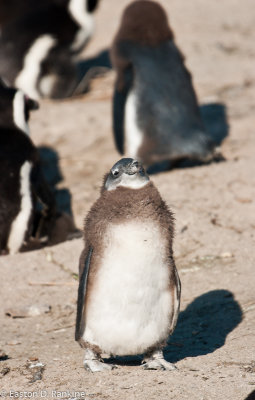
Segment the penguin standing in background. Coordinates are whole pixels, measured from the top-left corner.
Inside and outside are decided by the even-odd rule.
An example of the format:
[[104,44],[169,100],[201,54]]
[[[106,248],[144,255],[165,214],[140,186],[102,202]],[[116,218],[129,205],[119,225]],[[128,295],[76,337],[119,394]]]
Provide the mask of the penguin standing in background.
[[76,66],[76,58],[93,34],[94,26],[94,18],[93,14],[97,6],[99,0],[62,0],[44,1],[40,0],[37,7],[33,6],[30,11],[26,11],[21,17],[3,26],[0,38],[0,55],[1,61],[0,74],[10,86],[14,86],[21,89],[31,97],[36,99],[44,97],[57,98],[64,98],[72,95],[79,82],[78,70]]
[[117,75],[113,100],[113,125],[116,147],[121,154],[141,160],[146,167],[165,161],[175,161],[185,158],[206,161],[212,158],[214,144],[205,130],[200,114],[197,99],[192,84],[191,76],[184,64],[183,56],[175,44],[173,33],[170,29],[165,11],[158,3],[146,0],[140,0],[131,3],[125,10],[122,18],[121,25],[115,37],[111,50],[111,59]]
[[75,339],[85,350],[84,367],[91,372],[113,369],[114,365],[104,364],[100,357],[103,352],[115,356],[144,354],[144,369],[174,370],[174,365],[164,360],[162,351],[168,337],[174,330],[179,312],[180,298],[180,282],[174,260],[172,247],[173,233],[173,217],[162,198],[139,162],[130,158],[123,158],[115,164],[105,178],[100,197],[92,207],[87,217],[84,230],[86,246],[80,257],[79,274],[79,282]]
[[42,203],[44,210],[44,217],[50,227],[55,218],[56,211],[54,197],[47,185],[42,174],[38,152],[29,137],[29,131],[28,122],[30,110],[38,108],[38,103],[30,99],[20,90],[9,88],[1,81],[0,82],[0,190],[0,254],[14,254],[21,250],[26,241],[31,235],[33,227],[33,221],[35,213],[35,203],[37,199]]

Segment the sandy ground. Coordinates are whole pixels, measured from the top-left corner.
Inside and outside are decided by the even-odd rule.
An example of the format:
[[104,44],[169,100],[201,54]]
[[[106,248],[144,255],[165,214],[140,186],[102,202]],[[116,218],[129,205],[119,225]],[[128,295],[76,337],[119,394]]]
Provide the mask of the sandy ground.
[[[83,246],[81,238],[38,251],[11,256],[4,256],[0,259],[1,279],[0,348],[6,355],[0,355],[0,397],[25,397],[106,399],[175,399],[204,400],[219,399],[244,400],[255,388],[255,340],[254,336],[255,306],[254,278],[255,178],[254,156],[255,146],[255,29],[254,25],[255,13],[254,0],[224,0],[212,2],[200,0],[161,0],[167,10],[179,45],[186,57],[187,64],[192,73],[200,103],[222,102],[226,105],[230,133],[221,146],[226,162],[165,172],[152,178],[166,201],[175,213],[176,220],[175,255],[182,283],[182,306],[177,328],[165,351],[166,358],[176,363],[178,370],[171,372],[143,371],[139,365],[139,358],[125,363],[120,361],[118,369],[108,373],[91,374],[85,371],[82,364],[83,352],[74,340],[75,309],[78,283],[76,278],[79,255]],[[88,94],[76,99],[60,102],[43,101],[39,112],[33,114],[31,124],[33,140],[39,146],[50,147],[49,154],[57,152],[62,179],[56,187],[57,195],[66,194],[66,208],[71,197],[74,217],[78,227],[82,228],[84,217],[97,197],[103,174],[120,158],[114,148],[111,130],[111,101],[114,71],[94,81]],[[125,0],[102,0],[97,15],[97,32],[84,55],[91,58],[109,47],[123,9],[129,2]],[[15,318],[5,315],[5,310],[31,305],[48,305],[52,310],[39,316]],[[39,360],[45,366],[40,372],[28,367]]]

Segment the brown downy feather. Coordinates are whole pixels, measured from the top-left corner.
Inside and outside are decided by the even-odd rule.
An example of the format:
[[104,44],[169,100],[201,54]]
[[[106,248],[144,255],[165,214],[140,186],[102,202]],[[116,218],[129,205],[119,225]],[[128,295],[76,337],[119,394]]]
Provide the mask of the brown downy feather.
[[[109,223],[118,224],[136,220],[140,222],[151,220],[158,222],[166,236],[169,247],[169,257],[172,257],[172,242],[174,234],[174,220],[172,212],[170,211],[152,182],[149,182],[145,187],[136,190],[123,187],[119,187],[113,191],[102,190],[99,198],[94,204],[89,212],[85,221],[84,232],[84,237],[86,244],[86,248],[84,254],[87,254],[89,247],[96,245],[97,251],[93,255],[94,260],[93,265],[99,265],[103,249],[103,239],[109,225]],[[93,270],[90,270],[90,276],[93,275]],[[95,259],[95,258],[98,258],[98,264]],[[84,262],[79,265],[84,266]],[[81,269],[80,276],[82,271]]]

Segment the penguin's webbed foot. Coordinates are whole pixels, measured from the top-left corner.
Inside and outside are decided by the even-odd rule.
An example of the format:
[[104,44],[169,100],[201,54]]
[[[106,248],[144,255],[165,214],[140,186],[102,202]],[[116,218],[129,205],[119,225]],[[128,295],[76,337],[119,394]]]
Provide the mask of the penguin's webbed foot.
[[100,372],[112,370],[112,369],[117,368],[115,365],[111,364],[105,364],[101,359],[99,355],[99,354],[88,348],[85,350],[85,354],[83,364],[85,369],[91,372]]
[[165,360],[163,356],[163,352],[161,350],[157,350],[148,356],[145,356],[143,361],[142,363],[142,367],[147,370],[163,370],[172,371],[177,369],[177,367],[173,364]]
[[142,365],[143,369],[150,370],[163,370],[172,371],[177,369],[177,367],[173,364],[163,359],[153,359],[155,360],[151,360],[143,364]]
[[83,364],[85,369],[91,372],[102,372],[111,370],[118,367],[115,366],[117,365],[109,364],[105,364],[105,363],[98,360],[84,360]]

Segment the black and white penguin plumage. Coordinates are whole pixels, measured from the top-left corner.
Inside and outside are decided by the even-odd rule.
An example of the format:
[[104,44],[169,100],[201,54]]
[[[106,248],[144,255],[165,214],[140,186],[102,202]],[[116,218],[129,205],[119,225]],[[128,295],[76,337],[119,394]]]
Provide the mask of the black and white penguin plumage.
[[38,108],[38,103],[27,97],[22,91],[6,87],[4,83],[0,81],[0,188],[0,254],[15,254],[21,249],[24,243],[31,233],[33,224],[33,219],[35,212],[35,202],[37,198],[43,205],[45,217],[50,225],[55,217],[55,200],[53,195],[47,185],[42,174],[38,152],[28,135],[29,133],[28,122],[30,110]]
[[3,26],[0,37],[0,74],[9,85],[21,89],[31,97],[36,99],[44,97],[61,98],[71,96],[77,85],[79,80],[76,64],[77,55],[84,47],[94,32],[94,12],[99,0],[58,0],[46,1],[40,0],[37,7],[31,7],[31,10],[20,17]]
[[123,158],[115,164],[105,178],[100,197],[92,207],[86,219],[84,231],[86,246],[81,255],[79,268],[80,280],[78,294],[76,329],[75,338],[85,350],[84,367],[93,372],[114,367],[100,362],[100,354],[105,353],[115,356],[145,354],[144,369],[171,369],[175,367],[163,359],[162,349],[168,337],[174,330],[179,312],[180,298],[180,282],[174,260],[172,247],[173,233],[173,216],[148,176],[139,162],[130,158]]
[[26,95],[20,90],[13,88],[8,87],[0,77],[0,129],[18,129],[22,131],[29,136],[30,132],[28,123],[30,111],[38,109],[39,105],[37,101],[33,100]]
[[213,144],[205,130],[200,114],[197,99],[192,84],[191,76],[184,64],[183,56],[175,44],[173,34],[168,24],[167,16],[163,8],[157,2],[146,0],[139,0],[132,3],[125,9],[119,29],[112,44],[111,53],[111,59],[117,74],[113,103],[113,126],[116,146],[121,154],[141,160],[145,166],[164,161],[173,161],[185,158],[207,160],[212,158]]

